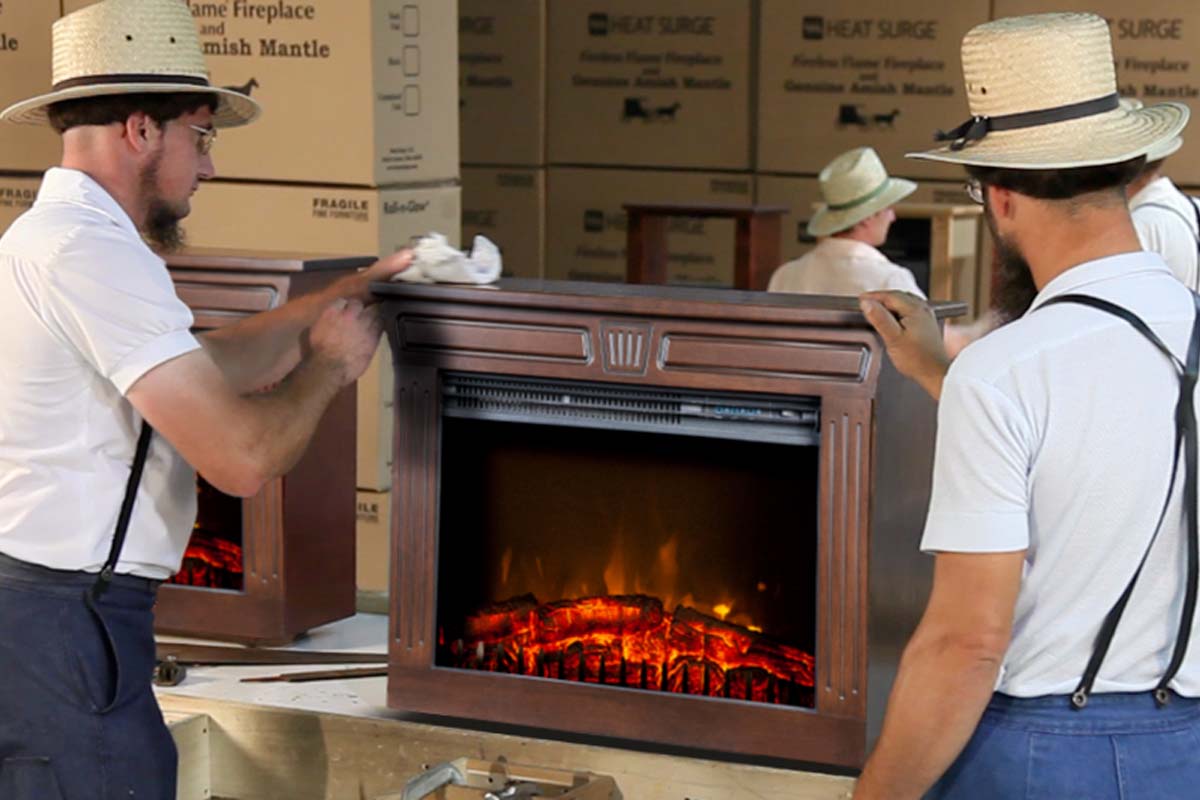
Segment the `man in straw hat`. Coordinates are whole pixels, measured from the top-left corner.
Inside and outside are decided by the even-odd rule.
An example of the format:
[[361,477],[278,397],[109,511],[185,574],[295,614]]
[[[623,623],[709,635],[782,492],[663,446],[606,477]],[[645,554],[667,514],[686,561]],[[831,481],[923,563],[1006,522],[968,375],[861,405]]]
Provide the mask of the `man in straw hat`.
[[873,289],[897,289],[924,296],[910,271],[889,261],[877,248],[883,245],[895,216],[892,206],[916,190],[916,184],[906,180],[889,177],[876,152],[869,147],[860,147],[839,155],[820,172],[819,181],[824,202],[807,225],[808,234],[819,239],[818,246],[802,257],[778,267],[771,278],[767,291],[840,295],[856,295]]
[[858,798],[1194,797],[1200,780],[1200,650],[1187,647],[1195,625],[1198,565],[1195,388],[1200,368],[1200,304],[1158,255],[1142,251],[1123,193],[1152,149],[1180,135],[1189,115],[1185,106],[1168,104],[1133,110],[1119,107],[1108,25],[1092,14],[1054,14],[996,20],[975,28],[964,39],[961,54],[972,119],[939,139],[949,144],[914,157],[963,164],[985,213],[1004,267],[1004,306],[1012,321],[967,347],[948,368],[929,307],[903,293],[868,293],[860,302],[898,368],[941,397],[931,503],[921,547],[935,556],[933,587],[926,611],[902,658],[879,738],[855,790]]
[[191,313],[175,294],[164,263],[142,240],[171,245],[199,182],[215,172],[209,150],[217,129],[250,123],[260,110],[248,96],[210,86],[189,6],[179,0],[106,0],[61,18],[53,27],[54,91],[3,110],[4,120],[49,123],[63,135],[62,167],[47,171],[35,203],[0,239],[0,641],[0,796],[8,800],[175,797],[175,750],[149,685],[155,659],[151,612],[156,586],[179,568],[195,517],[196,471],[224,492],[247,497],[297,461],[330,400],[363,372],[377,345],[381,329],[373,310],[364,308],[368,283],[403,270],[410,256],[399,253],[319,294],[196,338]]
[[1147,153],[1145,166],[1127,188],[1131,215],[1141,243],[1146,250],[1160,254],[1179,279],[1194,291],[1200,290],[1200,208],[1195,199],[1182,192],[1163,171],[1164,161],[1182,146],[1182,138],[1176,138]]

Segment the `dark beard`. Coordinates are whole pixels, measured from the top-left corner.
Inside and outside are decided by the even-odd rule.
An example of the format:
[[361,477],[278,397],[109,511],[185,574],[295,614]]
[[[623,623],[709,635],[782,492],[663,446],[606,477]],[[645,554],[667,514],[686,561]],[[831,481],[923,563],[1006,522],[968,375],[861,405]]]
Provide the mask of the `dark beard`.
[[146,241],[157,251],[167,253],[179,250],[185,243],[185,234],[179,224],[182,216],[158,196],[156,188],[160,159],[156,159],[145,168],[141,179],[143,196],[150,198],[142,234]]
[[992,304],[1005,324],[1025,315],[1039,291],[1034,282],[1029,264],[1017,248],[1000,237],[995,237],[995,242],[998,272],[998,278]]
[[993,241],[996,252],[996,265],[998,273],[992,300],[992,307],[999,315],[1001,325],[1010,322],[1024,315],[1030,307],[1038,292],[1029,264],[1017,247],[998,233],[990,207],[985,205],[985,216]]
[[167,253],[174,252],[182,248],[187,240],[185,234],[179,223],[181,218],[174,210],[160,200],[156,199],[151,201],[148,211],[143,235],[156,251]]

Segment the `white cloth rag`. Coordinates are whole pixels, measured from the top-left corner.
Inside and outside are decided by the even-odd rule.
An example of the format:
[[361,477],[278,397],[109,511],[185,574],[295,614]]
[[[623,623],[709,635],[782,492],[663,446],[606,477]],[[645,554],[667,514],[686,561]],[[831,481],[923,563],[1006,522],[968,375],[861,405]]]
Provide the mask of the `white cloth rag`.
[[449,245],[445,236],[437,232],[419,238],[413,249],[414,257],[410,267],[394,276],[391,280],[419,283],[435,283],[489,284],[496,281],[502,272],[502,259],[498,247],[486,237],[475,235],[469,255]]

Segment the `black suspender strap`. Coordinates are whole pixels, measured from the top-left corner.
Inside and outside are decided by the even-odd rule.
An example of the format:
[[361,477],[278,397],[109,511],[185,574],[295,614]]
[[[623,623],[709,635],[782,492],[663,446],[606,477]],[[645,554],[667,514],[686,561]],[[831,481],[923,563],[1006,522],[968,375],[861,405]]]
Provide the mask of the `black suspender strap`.
[[127,482],[124,498],[120,509],[113,540],[108,557],[95,582],[88,591],[89,596],[92,601],[98,600],[110,586],[125,540],[133,509],[138,487],[144,468],[153,431],[148,422],[143,421],[136,447],[135,456]]
[[1185,595],[1179,627],[1170,664],[1154,690],[1155,701],[1161,707],[1169,701],[1168,686],[1180,669],[1187,652],[1196,609],[1200,568],[1200,541],[1197,516],[1197,484],[1198,448],[1194,396],[1200,369],[1200,295],[1192,294],[1196,312],[1185,363],[1181,362],[1143,320],[1123,307],[1102,299],[1086,295],[1070,294],[1052,298],[1043,305],[1070,303],[1087,306],[1116,316],[1129,324],[1166,356],[1180,375],[1180,391],[1175,410],[1175,438],[1172,465],[1166,496],[1153,534],[1138,566],[1122,594],[1105,618],[1095,640],[1092,653],[1079,684],[1071,697],[1072,707],[1079,711],[1086,706],[1103,660],[1109,649],[1117,627],[1160,531],[1173,494],[1181,449],[1185,456],[1184,518],[1187,524],[1187,545],[1188,561]]
[[1200,207],[1194,198],[1181,192],[1188,200],[1192,208],[1195,218],[1197,234],[1197,285],[1189,288],[1196,292],[1200,292]]

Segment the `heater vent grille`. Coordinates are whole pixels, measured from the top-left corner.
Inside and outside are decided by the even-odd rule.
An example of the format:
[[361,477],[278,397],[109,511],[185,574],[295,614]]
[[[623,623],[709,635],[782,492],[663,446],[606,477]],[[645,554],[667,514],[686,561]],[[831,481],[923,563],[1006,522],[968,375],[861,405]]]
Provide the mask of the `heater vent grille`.
[[819,440],[819,403],[818,399],[732,393],[712,393],[636,386],[453,373],[445,373],[442,386],[443,414],[452,417],[638,431],[789,444],[815,445]]

